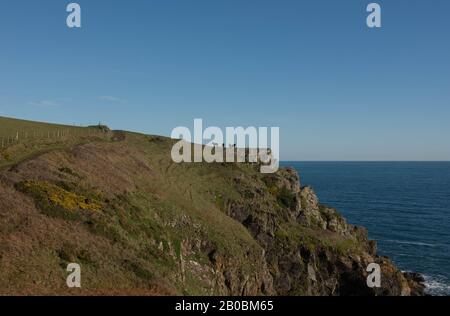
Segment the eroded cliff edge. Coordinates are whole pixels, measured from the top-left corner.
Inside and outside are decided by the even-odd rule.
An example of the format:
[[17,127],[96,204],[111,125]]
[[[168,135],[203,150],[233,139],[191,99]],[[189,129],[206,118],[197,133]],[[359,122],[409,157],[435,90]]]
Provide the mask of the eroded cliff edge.
[[[165,138],[120,132],[109,132],[111,136],[39,154],[0,171],[0,294],[133,294],[156,295],[176,294],[197,295],[422,295],[423,287],[413,275],[401,273],[388,258],[376,256],[376,242],[368,240],[366,229],[349,225],[337,211],[320,204],[312,188],[301,186],[297,172],[292,169],[283,169],[272,175],[259,174],[257,166],[248,164],[174,164],[169,156],[173,141]],[[68,289],[65,282],[67,265],[70,261],[82,265],[82,289]],[[371,289],[366,286],[366,267],[373,262],[380,264],[382,271],[382,288]],[[9,157],[15,153],[13,148],[5,154]]]
[[[377,256],[376,242],[368,239],[366,228],[351,225],[334,209],[320,204],[314,190],[309,186],[301,187],[297,172],[293,169],[286,168],[273,175],[266,175],[263,179],[264,184],[259,188],[245,185],[245,179],[237,180],[238,186],[243,194],[252,197],[252,199],[229,203],[228,214],[242,223],[265,250],[265,258],[273,279],[274,290],[277,294],[290,295],[423,295],[423,288],[417,275],[401,273],[388,258]],[[381,288],[369,288],[366,283],[367,275],[366,269],[370,263],[378,263],[382,270]],[[280,206],[276,213],[269,211],[264,201],[265,184]],[[272,209],[277,207],[270,205]]]

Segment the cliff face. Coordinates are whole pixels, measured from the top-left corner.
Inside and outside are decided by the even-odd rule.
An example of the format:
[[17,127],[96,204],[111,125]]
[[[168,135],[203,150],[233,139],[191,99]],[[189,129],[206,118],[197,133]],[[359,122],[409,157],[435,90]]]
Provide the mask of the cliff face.
[[[334,210],[320,204],[312,188],[301,186],[297,173],[291,169],[283,169],[272,175],[259,174],[257,166],[246,164],[173,164],[169,154],[173,141],[164,138],[106,131],[110,137],[49,151],[7,167],[0,171],[0,294],[137,294],[160,295],[168,294],[225,295],[420,295],[423,289],[414,276],[402,274],[388,259],[376,256],[376,243],[368,240],[366,230],[350,225]],[[66,288],[67,265],[70,261],[82,265],[82,289]],[[366,267],[373,262],[380,264],[382,271],[382,288],[371,289],[366,286]]]
[[[297,172],[292,169],[284,169],[276,174],[263,177],[261,186],[246,186],[242,180],[237,181],[239,189],[244,196],[251,196],[251,199],[244,199],[239,202],[231,202],[226,213],[242,223],[265,250],[265,258],[273,279],[274,290],[277,294],[288,295],[421,295],[424,289],[413,276],[399,271],[388,258],[376,256],[376,242],[368,240],[367,231],[363,228],[347,224],[344,218],[335,210],[320,204],[314,191],[309,187],[301,187]],[[370,263],[380,264],[382,271],[381,288],[369,288],[366,284],[367,274],[366,269]],[[266,187],[278,204],[265,203]]]

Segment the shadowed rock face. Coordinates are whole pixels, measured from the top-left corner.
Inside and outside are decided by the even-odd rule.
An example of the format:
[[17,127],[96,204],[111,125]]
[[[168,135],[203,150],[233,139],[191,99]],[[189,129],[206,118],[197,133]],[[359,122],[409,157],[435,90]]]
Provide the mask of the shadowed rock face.
[[[301,187],[298,175],[294,169],[281,169],[277,174],[261,175],[256,164],[173,164],[169,155],[173,141],[164,138],[108,131],[111,139],[95,140],[70,147],[55,149],[20,162],[0,172],[0,294],[114,294],[163,295],[172,294],[205,295],[422,295],[423,289],[419,275],[401,273],[387,258],[376,256],[376,243],[368,240],[366,230],[349,224],[333,209],[320,204],[312,188]],[[71,261],[82,265],[82,288],[75,290],[66,288],[66,267]],[[380,264],[382,271],[382,288],[371,289],[366,286],[366,267],[373,262]]]
[[[277,187],[276,194],[288,195],[292,203],[284,203],[285,199],[281,199],[279,212],[271,212],[264,203],[259,204],[254,201],[263,201],[264,190],[254,189],[252,201],[243,200],[239,203],[232,203],[229,209],[229,215],[243,223],[262,247],[266,250],[265,255],[274,283],[275,293],[282,295],[422,295],[424,288],[420,276],[400,272],[388,258],[376,256],[376,243],[367,239],[367,231],[363,228],[347,224],[344,218],[333,209],[320,204],[312,188],[308,187],[300,187],[300,182],[296,171],[292,169],[283,169],[277,174],[268,176],[267,182]],[[377,263],[381,266],[382,274],[381,288],[369,288],[366,284],[367,274],[366,269],[370,263]]]

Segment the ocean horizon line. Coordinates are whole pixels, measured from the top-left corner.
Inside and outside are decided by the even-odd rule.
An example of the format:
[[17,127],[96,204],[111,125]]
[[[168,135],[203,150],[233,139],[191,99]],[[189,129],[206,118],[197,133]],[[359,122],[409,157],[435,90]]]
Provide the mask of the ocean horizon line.
[[291,162],[300,163],[450,163],[450,160],[281,160],[280,163],[293,163]]

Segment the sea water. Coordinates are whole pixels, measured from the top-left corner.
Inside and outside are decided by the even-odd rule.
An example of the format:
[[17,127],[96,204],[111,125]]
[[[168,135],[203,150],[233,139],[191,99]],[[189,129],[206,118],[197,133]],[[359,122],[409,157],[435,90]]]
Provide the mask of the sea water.
[[378,251],[380,255],[388,256],[404,271],[420,272],[425,278],[428,293],[434,295],[450,295],[450,162],[283,162],[282,165],[294,167],[300,173],[302,186],[309,185],[313,187],[322,203],[337,209],[345,216],[350,223],[367,227],[370,238],[378,241]]

